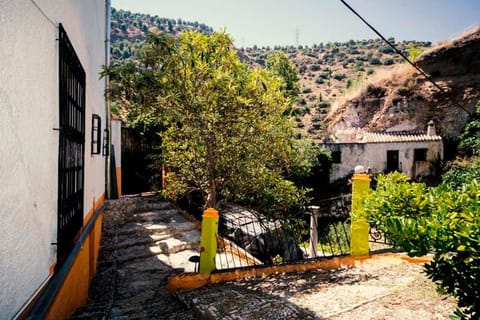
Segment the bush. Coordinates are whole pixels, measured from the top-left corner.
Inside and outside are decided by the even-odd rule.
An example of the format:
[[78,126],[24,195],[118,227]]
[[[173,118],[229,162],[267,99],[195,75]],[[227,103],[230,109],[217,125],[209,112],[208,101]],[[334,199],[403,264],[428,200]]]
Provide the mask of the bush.
[[472,115],[472,119],[466,124],[462,134],[460,138],[461,141],[459,145],[459,149],[465,154],[469,156],[480,156],[480,104],[478,102],[476,112]]
[[451,166],[447,172],[443,174],[442,178],[444,183],[450,186],[454,189],[459,190],[466,184],[470,184],[474,180],[480,181],[480,161],[475,164],[465,167],[460,166],[456,165]]
[[392,65],[394,63],[393,59],[389,58],[387,59],[385,59],[383,63],[385,65]]
[[323,78],[322,77],[318,77],[315,81],[315,83],[319,84],[323,84],[324,82]]
[[330,103],[325,101],[322,101],[318,103],[318,107],[321,108],[328,108],[330,105]]
[[313,71],[319,71],[321,70],[321,66],[318,64],[313,64],[310,66],[310,70]]
[[333,75],[333,78],[339,81],[341,81],[346,77],[344,73],[337,73]]
[[311,93],[312,91],[312,89],[308,87],[304,87],[306,88],[302,89],[302,93],[306,94],[307,93]]
[[480,287],[480,191],[477,179],[465,184],[457,191],[447,184],[443,184],[435,188],[426,188],[424,184],[410,183],[409,178],[399,172],[388,175],[379,176],[377,189],[369,194],[364,203],[364,208],[369,216],[371,224],[381,231],[398,246],[406,250],[410,256],[421,256],[433,251],[434,255],[433,261],[425,265],[425,270],[428,277],[437,284],[446,292],[453,295],[457,300],[458,306],[452,318],[459,319],[480,319],[480,295],[478,291]]

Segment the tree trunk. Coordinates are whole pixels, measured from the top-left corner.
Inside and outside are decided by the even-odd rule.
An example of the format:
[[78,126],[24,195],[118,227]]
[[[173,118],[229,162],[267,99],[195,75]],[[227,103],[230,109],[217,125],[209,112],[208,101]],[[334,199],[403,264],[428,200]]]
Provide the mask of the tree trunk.
[[212,143],[213,139],[212,134],[211,134],[209,139],[208,139],[206,147],[207,147],[207,157],[208,183],[208,191],[207,202],[206,204],[207,208],[213,208],[217,209],[216,196],[216,184],[214,168],[214,160],[215,160],[213,147]]

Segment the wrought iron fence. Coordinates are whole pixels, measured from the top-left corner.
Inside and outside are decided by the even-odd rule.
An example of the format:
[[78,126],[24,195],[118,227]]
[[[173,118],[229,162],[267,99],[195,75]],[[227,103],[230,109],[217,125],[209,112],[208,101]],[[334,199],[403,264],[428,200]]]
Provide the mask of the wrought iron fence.
[[[346,255],[350,254],[350,231],[351,193],[318,201],[309,206],[309,217],[303,217],[303,223],[298,224],[296,228],[292,228],[292,223],[298,223],[298,221],[286,219],[271,219],[255,211],[231,204],[225,206],[220,213],[218,246],[216,260],[216,269],[234,269],[250,266],[269,265]],[[393,246],[378,229],[370,228],[370,251],[389,249]],[[306,222],[310,218],[310,225]]]
[[[308,217],[300,216],[296,220],[288,219],[272,219],[252,210],[234,205],[228,205],[220,212],[218,249],[216,259],[216,269],[228,269],[259,265],[268,265],[299,261],[321,257],[330,257],[348,254],[350,239],[349,215],[350,195],[324,200],[317,207],[318,211],[315,217],[314,224],[309,227],[307,221]],[[292,223],[298,224],[296,228],[292,228]],[[315,230],[312,234],[311,230]]]
[[321,200],[314,203],[309,207],[311,216],[310,223],[309,257],[313,258],[320,257],[329,257],[348,254],[350,251],[350,222],[351,200],[351,194],[347,194],[336,197]]

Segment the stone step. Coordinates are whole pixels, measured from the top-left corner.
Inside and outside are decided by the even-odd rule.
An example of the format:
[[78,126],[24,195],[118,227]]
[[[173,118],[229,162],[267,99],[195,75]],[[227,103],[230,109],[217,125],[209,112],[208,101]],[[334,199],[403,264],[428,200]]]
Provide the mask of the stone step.
[[151,239],[155,242],[150,242],[146,245],[140,244],[128,246],[116,249],[114,254],[106,255],[106,260],[99,260],[99,264],[112,264],[115,260],[119,263],[123,263],[128,261],[161,255],[170,255],[185,250],[193,249],[198,251],[200,243],[200,232],[195,228],[188,230],[184,230],[171,236],[159,240]]
[[161,232],[149,235],[143,234],[133,234],[129,237],[124,237],[116,243],[110,242],[112,243],[106,243],[102,246],[102,250],[109,252],[125,248],[142,245],[146,246],[151,245],[159,241],[167,239],[173,236],[168,232],[167,228]]
[[112,228],[104,230],[104,236],[109,237],[117,235],[118,236],[136,234],[150,234],[166,232],[172,233],[191,230],[191,229],[196,227],[192,222],[188,221],[180,215],[172,215],[168,221],[164,222],[130,222],[120,226],[117,228]]
[[162,209],[164,210],[147,211],[143,212],[135,213],[130,216],[125,217],[126,222],[166,222],[170,220],[174,215],[178,214],[178,210],[176,209]]
[[144,212],[148,211],[152,211],[169,209],[173,208],[170,202],[162,202],[151,200],[153,201],[140,202],[142,203],[137,204],[135,208],[131,213],[132,214]]

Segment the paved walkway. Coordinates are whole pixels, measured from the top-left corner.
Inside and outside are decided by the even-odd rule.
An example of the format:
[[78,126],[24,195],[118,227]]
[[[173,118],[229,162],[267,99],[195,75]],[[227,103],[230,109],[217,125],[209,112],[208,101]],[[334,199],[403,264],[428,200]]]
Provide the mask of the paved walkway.
[[70,319],[195,319],[192,311],[167,294],[166,284],[168,276],[181,273],[194,271],[195,265],[187,260],[198,253],[200,234],[193,223],[184,218],[180,213],[167,202],[162,201],[157,197],[126,197],[121,199],[108,202],[104,217],[104,225],[97,274],[92,284],[88,304],[73,315]]

